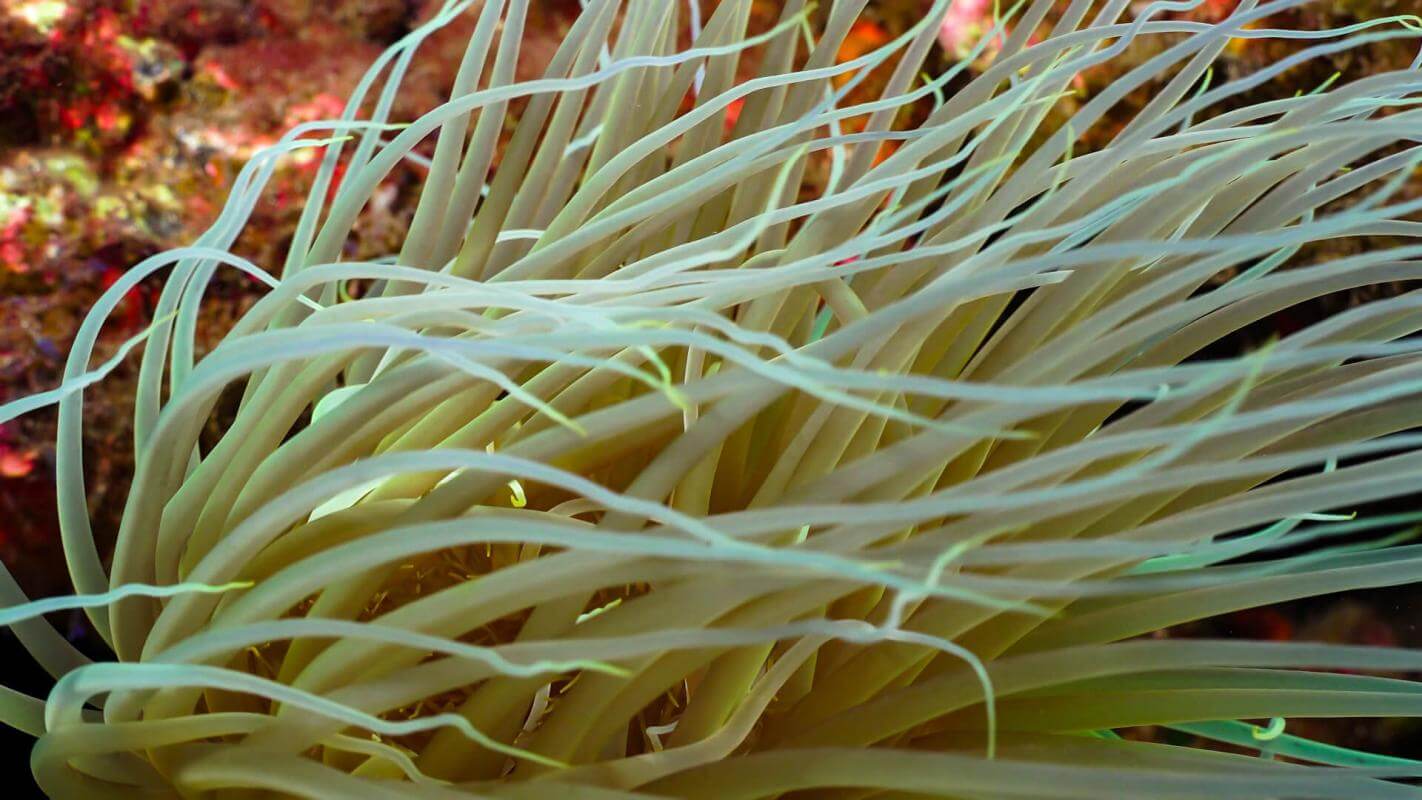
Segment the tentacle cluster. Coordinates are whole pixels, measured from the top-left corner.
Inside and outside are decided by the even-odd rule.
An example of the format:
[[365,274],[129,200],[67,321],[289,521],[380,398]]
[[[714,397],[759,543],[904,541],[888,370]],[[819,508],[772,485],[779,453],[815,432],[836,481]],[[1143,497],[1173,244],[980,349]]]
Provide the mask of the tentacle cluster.
[[[1137,638],[1191,620],[1303,596],[1412,582],[1422,567],[1422,546],[1407,543],[1417,515],[1350,516],[1352,510],[1422,489],[1422,293],[1368,302],[1243,354],[1210,348],[1255,323],[1323,295],[1422,278],[1421,203],[1401,190],[1417,169],[1422,71],[1389,72],[1317,93],[1223,111],[1235,97],[1313,58],[1419,35],[1409,17],[1309,33],[1267,27],[1301,0],[1247,1],[1219,25],[1181,21],[1172,14],[1200,1],[1034,0],[1016,8],[986,69],[922,75],[947,0],[892,43],[846,62],[840,47],[868,0],[786,1],[779,21],[754,30],[750,0],[722,0],[703,18],[665,0],[590,0],[538,80],[514,80],[529,0],[453,1],[374,64],[339,119],[303,126],[248,164],[218,222],[195,244],[140,263],[99,301],[79,332],[61,388],[0,409],[7,416],[57,402],[59,507],[74,587],[116,659],[92,664],[39,619],[6,573],[0,592],[27,647],[58,679],[47,701],[5,692],[0,718],[37,735],[34,774],[53,797],[767,797],[838,788],[844,797],[1412,797],[1421,764],[1348,751],[1238,720],[1422,714],[1416,684],[1369,674],[1422,670],[1422,653],[1320,644]],[[111,563],[97,551],[87,515],[81,442],[83,390],[113,367],[91,359],[101,325],[129,287],[156,274],[165,281],[155,325],[145,333],[134,431],[138,468]],[[325,156],[285,265],[255,265],[230,251],[280,159],[318,145]],[[395,167],[413,159],[427,176],[401,253],[367,264],[339,258],[361,210]],[[422,40],[463,13],[476,19],[450,102],[398,125],[388,112]],[[210,354],[195,358],[194,335],[207,282],[224,266],[260,276],[272,289]],[[1209,85],[1209,67],[1233,39],[1299,39],[1295,55],[1235,82]],[[1112,731],[1155,724],[1292,758],[1290,762],[1124,740]],[[1146,41],[1154,54],[1064,116],[1057,109],[1074,78]],[[1155,98],[1090,153],[1078,143],[1145,85]],[[240,409],[212,447],[198,441],[223,392],[240,392]],[[1315,260],[1316,244],[1350,237],[1385,243],[1344,258]],[[887,75],[881,96],[864,97],[869,74]]]

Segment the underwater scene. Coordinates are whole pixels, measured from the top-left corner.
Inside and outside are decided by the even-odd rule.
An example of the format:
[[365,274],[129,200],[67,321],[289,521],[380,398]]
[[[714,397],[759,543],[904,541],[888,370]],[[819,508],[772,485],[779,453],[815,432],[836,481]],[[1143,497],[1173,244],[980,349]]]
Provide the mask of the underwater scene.
[[633,799],[1422,798],[1422,106],[1422,5],[1392,0],[0,0],[0,731],[15,798],[542,798]]

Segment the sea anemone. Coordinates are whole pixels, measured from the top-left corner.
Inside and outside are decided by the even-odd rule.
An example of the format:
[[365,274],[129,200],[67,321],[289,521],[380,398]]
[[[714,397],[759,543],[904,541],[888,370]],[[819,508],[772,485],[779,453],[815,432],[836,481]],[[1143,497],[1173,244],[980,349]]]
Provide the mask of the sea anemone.
[[[1303,0],[1245,1],[1218,25],[1179,17],[1202,0],[1132,6],[1125,0],[1034,0],[1005,11],[956,67],[924,75],[949,0],[886,44],[846,60],[840,49],[868,0],[784,1],[778,20],[752,22],[752,0],[722,0],[706,16],[665,0],[589,0],[537,81],[515,81],[529,0],[462,0],[395,44],[361,81],[340,119],[303,125],[247,165],[218,221],[195,244],[138,263],[102,297],[77,333],[61,387],[0,408],[0,420],[57,402],[57,485],[63,540],[76,596],[29,602],[5,572],[2,616],[57,681],[46,701],[5,689],[0,719],[37,737],[32,771],[51,797],[1402,798],[1422,765],[1293,735],[1290,718],[1419,716],[1422,689],[1392,674],[1422,670],[1422,654],[1396,648],[1152,635],[1187,622],[1301,597],[1412,582],[1422,568],[1422,546],[1407,543],[1419,515],[1381,504],[1422,488],[1422,311],[1419,201],[1405,191],[1421,159],[1418,67],[1252,104],[1245,95],[1299,64],[1419,35],[1415,18],[1383,18],[1337,30],[1275,30],[1269,21]],[[85,494],[81,428],[84,389],[142,345],[133,434],[137,469],[110,562],[95,544]],[[231,249],[280,158],[312,146],[326,150],[284,265],[256,265]],[[405,124],[388,116],[419,43],[462,13],[474,21],[450,101]],[[425,170],[417,208],[398,255],[369,262],[341,260],[360,211],[405,160]],[[271,290],[202,358],[194,344],[205,288],[220,267],[261,277]],[[153,326],[105,363],[91,363],[103,321],[132,286],[166,275]],[[1209,67],[1232,41],[1294,40],[1292,52],[1253,74],[1220,83]],[[93,663],[37,616],[81,606],[115,658]],[[1398,287],[1289,331],[1254,336],[1291,309],[1364,287]],[[1149,55],[1088,97],[1066,104],[1075,80],[1144,42]],[[1125,123],[1111,111],[1155,90]],[[1152,725],[1192,735],[1166,744]],[[1322,245],[1364,242],[1342,257]]]

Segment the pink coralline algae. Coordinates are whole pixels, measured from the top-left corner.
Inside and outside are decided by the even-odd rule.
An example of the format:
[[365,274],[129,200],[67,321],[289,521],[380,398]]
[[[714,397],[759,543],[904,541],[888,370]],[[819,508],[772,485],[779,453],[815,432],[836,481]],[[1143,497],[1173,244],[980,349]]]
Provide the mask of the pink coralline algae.
[[0,478],[18,478],[27,476],[33,471],[36,454],[32,451],[22,451],[0,443]]
[[941,24],[939,31],[939,42],[946,51],[956,57],[966,57],[978,40],[994,25],[993,0],[954,0]]

